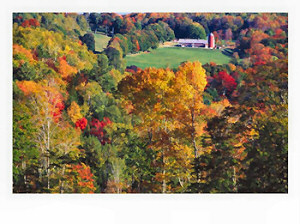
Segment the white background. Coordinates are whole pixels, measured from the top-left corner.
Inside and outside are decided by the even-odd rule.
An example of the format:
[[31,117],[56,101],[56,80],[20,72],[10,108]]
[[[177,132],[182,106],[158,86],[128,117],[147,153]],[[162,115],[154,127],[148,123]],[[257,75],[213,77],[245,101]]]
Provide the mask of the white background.
[[[233,1],[223,0],[207,0],[203,1],[177,0],[126,1],[76,0],[29,0],[2,0],[0,10],[1,19],[0,34],[1,38],[0,79],[0,108],[0,135],[0,223],[41,223],[45,224],[66,223],[113,223],[148,224],[157,223],[186,224],[190,223],[213,224],[234,223],[243,224],[258,224],[262,223],[273,224],[300,224],[299,171],[300,154],[299,149],[299,113],[299,63],[299,8],[295,1],[271,0]],[[117,195],[107,194],[83,195],[53,195],[31,194],[12,194],[12,12],[32,12],[40,12],[189,12],[289,12],[289,18],[289,152],[289,194],[207,194],[203,195],[193,194],[176,195],[144,194]]]

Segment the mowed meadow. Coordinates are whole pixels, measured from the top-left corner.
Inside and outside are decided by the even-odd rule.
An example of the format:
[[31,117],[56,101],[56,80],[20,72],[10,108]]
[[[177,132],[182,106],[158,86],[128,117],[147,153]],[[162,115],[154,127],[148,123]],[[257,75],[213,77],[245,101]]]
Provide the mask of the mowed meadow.
[[96,33],[95,35],[94,33],[95,45],[95,51],[101,52],[101,50],[102,52],[104,48],[105,49],[108,43],[111,38],[106,35],[100,33]]
[[182,62],[189,61],[198,61],[204,64],[208,63],[213,62],[217,64],[226,64],[230,62],[231,57],[228,56],[222,53],[222,50],[216,49],[194,48],[169,47],[168,47],[163,47],[147,52],[143,52],[136,54],[128,55],[126,56],[127,66],[134,65],[143,69],[147,67],[165,68],[167,67],[171,68],[175,68],[179,66]]

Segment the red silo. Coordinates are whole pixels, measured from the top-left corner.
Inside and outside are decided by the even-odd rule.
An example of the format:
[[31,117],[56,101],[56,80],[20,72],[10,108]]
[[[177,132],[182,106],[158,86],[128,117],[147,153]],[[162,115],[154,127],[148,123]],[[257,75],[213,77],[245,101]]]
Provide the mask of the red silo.
[[213,33],[210,33],[208,37],[208,47],[211,49],[215,48],[215,39]]

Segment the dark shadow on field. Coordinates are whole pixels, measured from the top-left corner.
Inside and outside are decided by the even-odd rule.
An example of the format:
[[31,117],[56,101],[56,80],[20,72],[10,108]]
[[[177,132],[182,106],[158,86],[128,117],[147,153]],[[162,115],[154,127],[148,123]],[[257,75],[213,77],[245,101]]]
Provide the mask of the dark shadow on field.
[[224,49],[220,52],[223,52],[221,53],[229,57],[233,57],[232,56],[234,52],[234,50],[229,48],[226,48]]

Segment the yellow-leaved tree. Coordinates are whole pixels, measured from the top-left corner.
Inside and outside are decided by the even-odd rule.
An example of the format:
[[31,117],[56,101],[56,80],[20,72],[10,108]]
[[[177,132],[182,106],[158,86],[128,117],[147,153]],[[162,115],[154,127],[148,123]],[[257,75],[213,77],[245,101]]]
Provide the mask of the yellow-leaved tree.
[[189,139],[190,145],[194,150],[194,156],[197,157],[199,152],[199,149],[197,141],[203,132],[203,129],[205,125],[205,118],[207,106],[203,102],[203,93],[207,83],[205,71],[200,62],[188,62],[179,66],[178,70],[175,75],[174,83],[173,87],[169,96],[170,111],[170,115],[174,121],[177,130],[184,139]]
[[200,138],[206,125],[205,118],[209,108],[203,102],[203,92],[207,84],[205,72],[200,62],[186,62],[179,67],[176,73],[169,69],[161,69],[149,68],[127,76],[119,85],[120,90],[129,101],[133,107],[133,112],[140,117],[141,123],[135,127],[141,136],[148,140],[148,146],[156,152],[155,165],[157,169],[155,177],[156,181],[160,182],[162,186],[154,187],[154,191],[169,192],[181,192],[185,190],[191,178],[192,164],[194,158],[198,156],[199,152]]
[[75,124],[77,120],[81,119],[83,117],[80,111],[81,111],[81,110],[78,104],[74,101],[73,100],[70,106],[67,111],[68,114],[73,123]]

